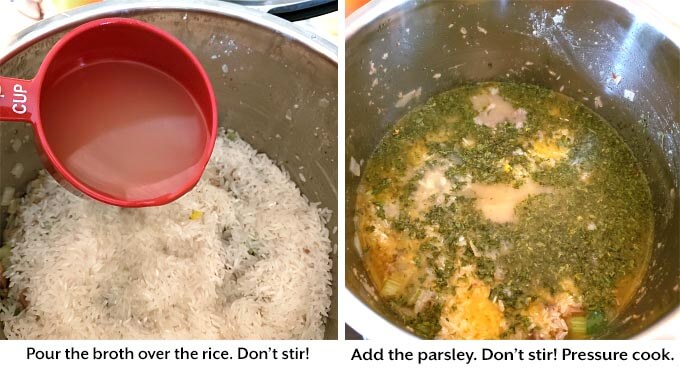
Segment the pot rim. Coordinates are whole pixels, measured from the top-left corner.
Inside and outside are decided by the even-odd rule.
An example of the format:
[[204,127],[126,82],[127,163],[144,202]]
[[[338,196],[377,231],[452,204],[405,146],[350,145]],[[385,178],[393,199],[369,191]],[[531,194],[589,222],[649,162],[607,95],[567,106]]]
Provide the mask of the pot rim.
[[[623,8],[640,20],[650,25],[656,29],[662,34],[670,39],[674,44],[680,48],[680,27],[672,23],[669,18],[645,5],[634,0],[603,0]],[[366,4],[353,13],[346,19],[345,26],[345,40],[352,38],[356,33],[379,17],[405,4],[415,2],[412,0],[392,0],[390,1],[373,1]]]
[[114,2],[103,2],[81,7],[71,11],[59,14],[41,21],[21,31],[10,38],[8,45],[0,48],[0,66],[8,60],[29,46],[54,34],[92,20],[108,17],[124,17],[140,11],[182,11],[201,12],[209,14],[225,16],[255,24],[264,28],[276,31],[286,37],[301,43],[337,65],[338,61],[338,53],[337,46],[321,36],[303,29],[290,22],[257,9],[215,0],[194,0],[190,2],[179,0],[121,0]]
[[[345,282],[342,299],[345,321],[366,339],[418,339],[420,338],[402,326],[398,326],[381,316],[350,290]],[[390,1],[373,1],[366,4],[347,18],[345,25],[345,42],[349,40],[358,32],[378,18],[405,4],[415,2],[412,0],[394,0]],[[667,37],[680,49],[680,28],[671,23],[667,18],[641,4],[631,0],[605,0],[623,8],[640,20],[650,25]],[[657,320],[654,324],[630,337],[630,339],[680,339],[680,304]]]

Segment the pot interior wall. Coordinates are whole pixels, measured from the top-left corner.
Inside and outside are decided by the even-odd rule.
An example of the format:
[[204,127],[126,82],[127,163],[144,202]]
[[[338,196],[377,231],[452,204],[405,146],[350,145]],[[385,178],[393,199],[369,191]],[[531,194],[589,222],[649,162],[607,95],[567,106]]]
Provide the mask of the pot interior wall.
[[[402,1],[399,5],[371,20],[367,13],[352,20],[361,26],[347,38],[346,93],[346,164],[348,168],[352,158],[361,163],[368,159],[389,126],[416,105],[422,104],[430,97],[462,84],[485,81],[506,81],[531,83],[564,93],[588,106],[611,123],[635,153],[647,175],[653,195],[656,220],[654,249],[649,267],[633,302],[612,325],[605,338],[627,338],[642,331],[679,306],[680,232],[680,206],[677,198],[680,172],[680,52],[673,42],[623,8],[606,1],[430,1],[426,2]],[[365,287],[369,282],[354,244],[355,235],[353,221],[356,187],[360,179],[346,169],[346,286],[358,298],[399,327],[401,323]],[[405,107],[394,106],[400,96],[412,92],[418,95]],[[636,93],[632,101],[624,97],[625,89]],[[595,107],[595,97],[601,98],[602,107]]]
[[[337,245],[337,81],[337,63],[301,42],[287,37],[278,32],[238,18],[204,12],[163,10],[146,11],[133,9],[121,14],[102,14],[98,17],[113,16],[133,17],[157,26],[171,33],[187,45],[202,63],[211,79],[217,97],[220,126],[236,130],[242,138],[280,164],[308,199],[334,211],[328,226],[333,244]],[[32,129],[28,125],[16,123],[0,123],[0,191],[9,186],[16,188],[16,196],[23,195],[28,182],[35,178],[42,166],[35,150]],[[67,29],[48,37],[19,52],[0,61],[0,75],[22,78],[32,78],[49,49]],[[337,295],[334,291],[325,337],[329,339],[337,339]],[[10,170],[19,161],[24,167],[24,172],[18,179],[11,175]],[[333,291],[337,289],[337,254],[333,254]],[[4,229],[7,216],[7,206],[0,209],[0,226]]]

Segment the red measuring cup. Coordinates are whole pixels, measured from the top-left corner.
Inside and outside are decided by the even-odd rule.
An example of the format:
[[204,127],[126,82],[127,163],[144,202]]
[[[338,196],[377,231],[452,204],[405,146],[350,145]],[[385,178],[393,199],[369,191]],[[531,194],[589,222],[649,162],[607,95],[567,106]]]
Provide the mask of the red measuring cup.
[[164,31],[137,20],[121,18],[109,18],[88,22],[70,31],[50,50],[33,81],[0,77],[0,120],[26,122],[33,124],[37,147],[46,168],[62,185],[105,203],[125,207],[140,207],[166,204],[188,192],[199,180],[212,152],[217,132],[217,113],[215,96],[207,75],[197,58],[178,40]]

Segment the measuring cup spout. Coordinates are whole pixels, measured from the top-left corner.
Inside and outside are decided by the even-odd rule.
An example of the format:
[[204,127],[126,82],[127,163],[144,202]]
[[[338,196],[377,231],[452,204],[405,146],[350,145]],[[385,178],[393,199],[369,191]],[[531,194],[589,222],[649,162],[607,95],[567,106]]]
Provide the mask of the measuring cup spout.
[[0,121],[25,122],[32,122],[33,113],[35,113],[36,95],[33,88],[32,81],[10,78],[0,77]]

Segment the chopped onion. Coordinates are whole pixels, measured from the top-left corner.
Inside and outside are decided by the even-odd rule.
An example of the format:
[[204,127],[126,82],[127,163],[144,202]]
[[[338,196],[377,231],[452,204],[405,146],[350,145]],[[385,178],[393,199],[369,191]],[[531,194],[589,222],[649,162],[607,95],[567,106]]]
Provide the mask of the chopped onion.
[[353,157],[352,158],[351,156],[349,169],[352,174],[358,177],[361,175],[361,168],[359,164]]
[[15,190],[15,188],[9,186],[4,188],[2,195],[1,201],[0,202],[0,206],[9,206],[10,203],[14,196]]
[[480,253],[477,248],[474,244],[471,238],[470,240],[468,240],[470,247],[475,257],[480,257]]
[[11,174],[17,179],[18,179],[22,176],[24,169],[24,167],[22,163],[16,163],[12,169],[11,168],[10,174]]

